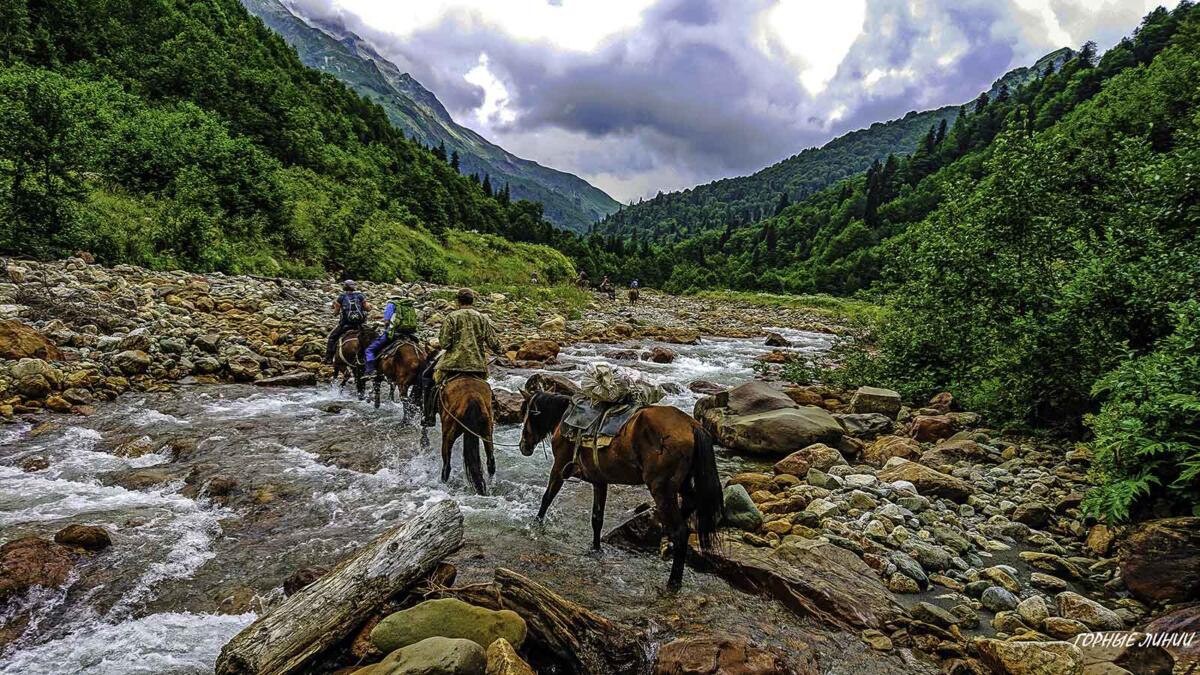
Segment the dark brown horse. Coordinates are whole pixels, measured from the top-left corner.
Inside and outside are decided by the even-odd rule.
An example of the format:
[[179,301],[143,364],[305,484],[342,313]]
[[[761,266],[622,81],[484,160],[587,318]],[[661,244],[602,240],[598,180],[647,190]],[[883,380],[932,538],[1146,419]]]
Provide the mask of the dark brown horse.
[[[374,407],[379,409],[381,402],[381,383],[386,379],[389,384],[389,396],[392,401],[396,401],[396,392],[398,388],[404,415],[403,423],[407,423],[412,398],[410,394],[411,388],[419,384],[421,373],[426,363],[427,355],[426,351],[412,342],[406,341],[395,349],[387,350],[384,356],[378,360],[376,373],[373,379]],[[419,406],[420,397],[417,401]]]
[[488,475],[493,476],[496,470],[493,440],[493,393],[486,380],[469,375],[457,375],[442,384],[438,398],[442,431],[442,482],[449,481],[452,451],[455,441],[462,435],[464,467],[478,494],[487,495],[487,487],[482,471],[479,447],[482,440],[487,456]]
[[363,353],[366,347],[374,338],[374,331],[366,327],[356,330],[351,330],[340,337],[334,360],[334,380],[341,376],[340,387],[344,388],[350,378],[354,378],[356,391],[361,400],[365,395],[366,380],[364,376],[365,363]]
[[677,589],[681,584],[688,543],[688,521],[695,514],[700,550],[710,550],[716,546],[716,531],[723,508],[723,498],[711,437],[693,418],[672,406],[653,406],[642,409],[629,420],[607,448],[596,452],[582,447],[576,456],[575,444],[561,435],[560,423],[571,401],[567,396],[543,392],[530,395],[524,403],[524,420],[519,450],[528,457],[540,441],[550,434],[554,457],[548,485],[541,502],[538,518],[542,519],[567,478],[563,471],[571,464],[574,474],[593,485],[593,549],[599,551],[607,491],[609,483],[629,485],[645,484],[651,493],[661,522],[672,544],[673,559],[668,586]]
[[631,288],[628,292],[628,299],[631,306],[637,303],[640,297],[640,293],[638,288]]

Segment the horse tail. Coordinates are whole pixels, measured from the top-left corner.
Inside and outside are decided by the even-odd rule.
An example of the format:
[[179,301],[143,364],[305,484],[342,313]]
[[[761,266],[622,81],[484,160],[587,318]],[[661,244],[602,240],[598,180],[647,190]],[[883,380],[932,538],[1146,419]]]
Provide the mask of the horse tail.
[[469,478],[480,494],[486,494],[486,484],[484,480],[480,451],[480,438],[489,431],[486,417],[479,399],[472,397],[469,401],[460,422],[464,429],[463,442],[463,450],[464,462]]
[[717,530],[723,511],[723,493],[717,468],[712,438],[709,433],[697,424],[693,429],[693,453],[690,477],[696,502],[697,531],[700,549],[705,552],[715,549],[717,542]]

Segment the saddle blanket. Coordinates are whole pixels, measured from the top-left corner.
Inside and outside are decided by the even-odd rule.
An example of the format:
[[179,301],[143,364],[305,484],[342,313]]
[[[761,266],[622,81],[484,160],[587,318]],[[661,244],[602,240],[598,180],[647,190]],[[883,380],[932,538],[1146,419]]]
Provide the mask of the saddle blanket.
[[610,404],[594,402],[585,396],[572,397],[571,405],[563,419],[563,435],[573,442],[585,442],[600,447],[606,446],[620,431],[633,415],[647,406],[633,402]]

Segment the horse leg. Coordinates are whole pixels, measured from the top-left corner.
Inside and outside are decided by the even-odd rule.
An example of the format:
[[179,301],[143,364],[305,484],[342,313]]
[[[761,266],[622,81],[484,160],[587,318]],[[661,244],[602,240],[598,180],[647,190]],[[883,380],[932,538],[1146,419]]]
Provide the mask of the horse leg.
[[672,546],[672,564],[667,586],[671,590],[678,590],[682,584],[683,569],[686,558],[688,545],[688,531],[686,522],[682,519],[677,492],[668,486],[660,485],[658,490],[654,492],[654,499],[664,531],[669,538]]
[[603,525],[608,483],[593,483],[593,490],[592,526],[593,530],[593,550],[597,552],[601,551],[601,534]]
[[442,482],[448,482],[450,476],[452,449],[458,435],[457,425],[451,423],[443,422],[442,433],[442,444],[441,448],[442,462],[442,471],[441,478]]
[[373,401],[375,409],[379,409],[381,402],[380,398],[381,392],[381,382],[380,377],[376,375],[373,381]]
[[561,460],[556,454],[554,465],[551,470],[550,477],[548,484],[541,501],[541,505],[537,517],[538,521],[543,520],[551,504],[561,489],[564,482],[562,472],[566,462]]
[[496,464],[494,450],[494,442],[490,437],[485,439],[483,443],[486,456],[487,468],[489,477],[493,477],[496,472]]

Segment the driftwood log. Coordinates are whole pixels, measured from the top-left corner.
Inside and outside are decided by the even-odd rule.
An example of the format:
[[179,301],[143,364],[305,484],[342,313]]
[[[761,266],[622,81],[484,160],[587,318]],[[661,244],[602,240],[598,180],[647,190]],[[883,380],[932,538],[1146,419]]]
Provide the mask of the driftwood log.
[[514,611],[526,621],[531,641],[550,652],[572,672],[587,675],[607,675],[614,673],[635,675],[650,672],[650,654],[648,642],[643,633],[629,626],[612,621],[560,596],[544,586],[508,569],[497,568],[494,582],[441,590],[438,594],[445,597],[456,597],[469,603],[494,609],[506,609]]
[[298,592],[236,635],[222,650],[216,665],[217,675],[248,674],[262,675],[291,673],[301,668],[310,659],[344,638],[392,596],[405,590],[428,575],[442,559],[458,549],[463,541],[463,516],[453,501],[445,501],[422,510],[405,523],[384,533],[315,582]]

